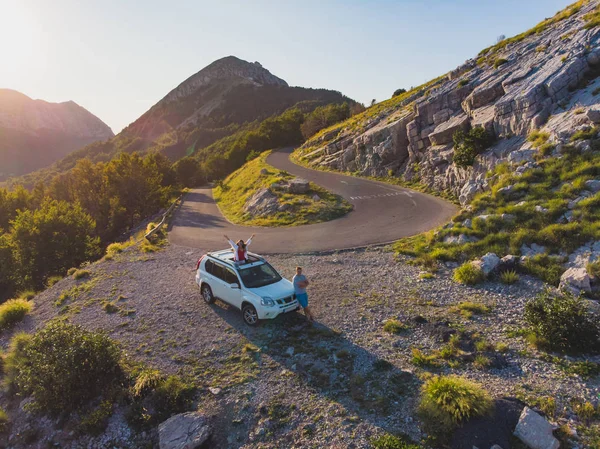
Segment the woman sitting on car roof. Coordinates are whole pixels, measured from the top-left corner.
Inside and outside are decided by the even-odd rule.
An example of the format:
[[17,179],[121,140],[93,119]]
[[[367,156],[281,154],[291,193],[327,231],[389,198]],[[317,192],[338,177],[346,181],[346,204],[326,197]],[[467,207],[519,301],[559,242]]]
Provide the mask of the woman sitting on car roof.
[[238,263],[247,263],[247,247],[251,244],[252,240],[255,236],[254,234],[245,242],[241,239],[236,243],[231,240],[227,235],[223,235],[228,241],[234,253],[234,261]]

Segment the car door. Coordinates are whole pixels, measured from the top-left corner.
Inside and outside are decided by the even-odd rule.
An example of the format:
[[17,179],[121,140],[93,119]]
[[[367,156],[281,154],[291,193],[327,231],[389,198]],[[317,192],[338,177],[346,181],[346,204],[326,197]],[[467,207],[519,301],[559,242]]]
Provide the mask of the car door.
[[[234,270],[228,267],[225,267],[226,272],[225,276],[226,294],[227,295],[226,302],[240,309],[241,309],[242,296],[241,289],[241,283],[237,275]],[[231,284],[237,284],[237,288],[232,288]]]
[[228,295],[229,286],[226,282],[227,271],[225,267],[219,263],[213,262],[214,264],[212,270],[213,282],[211,283],[211,287],[213,291],[214,296],[226,302],[228,302],[229,293]]

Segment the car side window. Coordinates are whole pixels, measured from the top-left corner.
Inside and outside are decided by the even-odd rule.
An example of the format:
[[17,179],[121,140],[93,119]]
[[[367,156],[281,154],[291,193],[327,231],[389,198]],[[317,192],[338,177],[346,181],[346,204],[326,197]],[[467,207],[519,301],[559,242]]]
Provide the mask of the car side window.
[[213,268],[215,264],[210,260],[207,260],[205,266],[205,271],[210,274],[213,274]]
[[213,270],[211,274],[220,279],[224,281],[226,281],[226,277],[227,271],[225,267],[217,263],[214,263]]
[[229,284],[237,283],[238,284],[240,283],[237,276],[231,269],[227,268],[226,269],[226,277],[225,281]]

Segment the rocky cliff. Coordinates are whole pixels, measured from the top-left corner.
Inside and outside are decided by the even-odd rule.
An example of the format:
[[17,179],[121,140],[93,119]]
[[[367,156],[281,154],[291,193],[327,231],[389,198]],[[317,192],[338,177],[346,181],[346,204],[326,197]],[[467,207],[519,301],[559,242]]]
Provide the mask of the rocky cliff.
[[[532,159],[531,144],[525,139],[531,131],[544,127],[556,144],[564,141],[581,126],[591,126],[596,118],[595,109],[600,106],[600,53],[600,29],[596,26],[600,9],[598,1],[580,1],[539,24],[533,29],[483,50],[478,56],[444,76],[416,89],[375,106],[344,125],[327,130],[305,144],[300,151],[301,159],[316,167],[354,172],[369,176],[397,176],[409,181],[417,180],[434,189],[452,191],[464,205],[478,192],[487,188],[485,174],[493,166],[507,160],[518,163]],[[453,137],[457,131],[467,131],[476,127],[484,127],[495,142],[478,156],[472,166],[458,167],[453,160],[455,151]]]
[[71,101],[60,103],[51,103],[41,100],[34,100],[19,92],[7,89],[0,89],[0,180],[12,174],[23,174],[50,164],[71,152],[87,144],[112,138],[114,135],[110,128],[98,118],[82,107]]

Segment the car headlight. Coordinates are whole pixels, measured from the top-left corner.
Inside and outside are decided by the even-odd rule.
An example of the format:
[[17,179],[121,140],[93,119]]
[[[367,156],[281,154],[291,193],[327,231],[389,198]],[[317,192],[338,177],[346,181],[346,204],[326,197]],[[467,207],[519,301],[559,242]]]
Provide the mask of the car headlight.
[[270,297],[262,297],[261,300],[261,305],[267,306],[271,306],[275,305],[275,301]]

